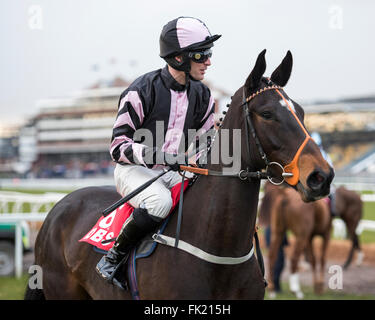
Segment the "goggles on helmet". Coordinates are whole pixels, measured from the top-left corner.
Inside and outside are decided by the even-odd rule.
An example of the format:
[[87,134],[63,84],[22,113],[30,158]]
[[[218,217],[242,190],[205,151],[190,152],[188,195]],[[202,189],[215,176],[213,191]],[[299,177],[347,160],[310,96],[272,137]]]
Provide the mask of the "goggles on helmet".
[[190,52],[188,53],[188,57],[192,59],[192,61],[196,62],[197,63],[203,63],[209,59],[212,55],[212,50],[210,49],[206,49],[208,50],[200,51],[196,51]]

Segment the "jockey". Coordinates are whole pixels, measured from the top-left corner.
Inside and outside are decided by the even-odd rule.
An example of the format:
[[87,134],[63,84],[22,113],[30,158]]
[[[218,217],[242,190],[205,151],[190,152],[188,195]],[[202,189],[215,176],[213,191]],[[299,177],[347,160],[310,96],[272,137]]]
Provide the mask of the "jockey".
[[[135,209],[123,226],[113,246],[99,262],[96,269],[101,276],[108,281],[117,284],[114,276],[121,261],[138,241],[157,227],[170,212],[172,205],[170,189],[182,180],[178,172],[180,165],[188,164],[186,153],[187,147],[201,134],[213,128],[214,124],[214,100],[208,88],[202,83],[207,69],[211,64],[211,59],[213,43],[222,35],[212,35],[202,21],[191,17],[180,17],[169,22],[163,27],[160,37],[160,56],[168,63],[164,68],[147,73],[136,79],[120,96],[117,117],[114,125],[110,149],[111,158],[116,162],[114,174],[117,191],[124,197],[146,182],[158,175],[168,166],[171,170],[147,188],[132,198],[129,202]],[[187,133],[189,128],[200,132],[194,137]]]

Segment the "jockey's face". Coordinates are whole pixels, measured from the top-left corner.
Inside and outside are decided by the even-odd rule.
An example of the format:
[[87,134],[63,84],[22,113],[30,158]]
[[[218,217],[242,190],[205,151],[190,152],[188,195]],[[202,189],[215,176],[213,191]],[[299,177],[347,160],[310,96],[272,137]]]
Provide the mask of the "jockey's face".
[[196,63],[198,62],[191,61],[191,66],[190,75],[196,80],[203,80],[207,69],[211,64],[210,58],[208,58],[205,62],[201,63]]
[[[205,73],[207,69],[211,64],[211,62],[210,58],[206,58],[208,59],[201,63],[200,63],[190,60],[191,67],[190,71],[190,75],[193,79],[198,80],[200,81],[204,79]],[[175,79],[178,83],[185,84],[185,72],[181,71],[175,69],[169,65],[168,66],[169,70],[171,74]],[[175,59],[180,62],[182,61],[182,56],[176,56]]]

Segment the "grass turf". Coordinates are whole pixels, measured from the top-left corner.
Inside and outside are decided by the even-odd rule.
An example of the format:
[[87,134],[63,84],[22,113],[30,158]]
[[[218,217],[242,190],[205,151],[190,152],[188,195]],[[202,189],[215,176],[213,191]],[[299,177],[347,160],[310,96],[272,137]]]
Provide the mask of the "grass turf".
[[[21,278],[17,279],[14,277],[0,277],[0,300],[23,300],[25,291],[28,282],[29,274],[23,274]],[[343,292],[339,290],[335,290],[335,291],[327,289],[325,291],[322,295],[314,295],[312,287],[302,286],[302,290],[305,295],[304,299],[307,300],[375,300],[375,295],[357,295]],[[294,294],[289,291],[288,283],[282,283],[283,293],[277,295],[276,300],[297,300]],[[265,299],[268,300],[268,292],[266,291]]]
[[0,277],[0,300],[23,300],[24,295],[28,281],[29,277],[29,275],[24,273],[20,279],[16,279],[15,277]]

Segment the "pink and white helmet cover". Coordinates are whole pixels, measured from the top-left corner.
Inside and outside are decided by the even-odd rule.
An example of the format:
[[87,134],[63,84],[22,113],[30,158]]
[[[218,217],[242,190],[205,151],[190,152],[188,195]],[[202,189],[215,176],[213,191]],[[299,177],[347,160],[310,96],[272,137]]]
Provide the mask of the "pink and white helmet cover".
[[180,47],[183,48],[187,47],[195,43],[199,43],[207,39],[206,38],[211,36],[209,31],[205,24],[197,19],[188,17],[182,17],[178,19],[176,26],[177,32],[177,36],[179,43]]

